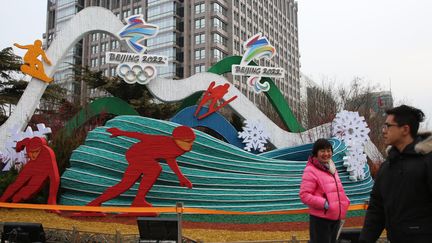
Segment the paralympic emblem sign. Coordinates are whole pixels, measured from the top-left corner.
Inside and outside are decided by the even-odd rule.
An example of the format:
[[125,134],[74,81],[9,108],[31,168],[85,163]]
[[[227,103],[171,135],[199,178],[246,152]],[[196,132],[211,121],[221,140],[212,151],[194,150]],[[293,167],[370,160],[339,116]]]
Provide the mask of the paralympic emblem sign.
[[253,59],[258,58],[265,58],[270,59],[275,55],[276,51],[274,47],[270,43],[266,37],[263,37],[261,33],[258,33],[247,40],[243,45],[245,52],[239,65],[232,65],[231,73],[234,75],[243,76],[249,76],[247,80],[247,84],[253,88],[254,92],[258,93],[263,92],[267,92],[270,88],[270,84],[267,82],[261,83],[260,81],[262,77],[283,78],[286,71],[283,68],[271,67],[248,65]]
[[115,52],[106,52],[106,63],[117,64],[116,72],[126,83],[131,84],[137,83],[142,84],[146,84],[157,76],[157,71],[156,66],[168,66],[168,57],[164,56],[144,54],[147,48],[143,43],[146,39],[156,36],[159,30],[158,26],[146,23],[144,20],[142,15],[133,15],[127,19],[127,25],[120,31],[119,35],[135,53]]

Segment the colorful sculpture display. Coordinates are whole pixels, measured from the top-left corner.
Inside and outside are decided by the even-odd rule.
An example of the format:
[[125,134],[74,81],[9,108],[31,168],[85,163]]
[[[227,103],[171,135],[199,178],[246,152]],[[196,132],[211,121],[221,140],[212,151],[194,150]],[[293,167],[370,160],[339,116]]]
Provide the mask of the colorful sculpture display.
[[20,141],[16,145],[16,151],[19,152],[25,149],[29,158],[29,160],[20,172],[15,180],[6,190],[3,194],[0,199],[1,202],[6,202],[11,201],[16,203],[28,200],[38,193],[44,186],[46,182],[49,182],[49,189],[48,204],[56,204],[57,194],[60,182],[60,178],[54,152],[47,144],[46,140],[41,137],[34,137],[32,138],[26,138]]
[[[245,45],[245,57],[229,57],[215,65],[219,71],[205,72],[180,80],[156,78],[156,67],[146,74],[140,65],[168,65],[168,57],[143,54],[147,48],[141,42],[157,33],[157,26],[148,25],[138,16],[131,16],[126,27],[112,14],[100,8],[90,8],[82,11],[70,21],[76,24],[75,19],[87,19],[89,25],[83,30],[76,31],[71,43],[95,28],[99,28],[118,37],[124,37],[134,53],[107,53],[107,63],[119,64],[120,75],[131,83],[145,84],[154,97],[164,102],[180,101],[204,91],[201,101],[188,105],[182,114],[171,122],[136,116],[119,116],[107,122],[106,127],[99,127],[89,132],[86,142],[72,153],[70,166],[61,177],[61,185],[64,191],[60,197],[60,204],[98,206],[105,205],[141,207],[172,206],[179,200],[185,202],[187,206],[224,210],[255,212],[298,209],[302,207],[297,194],[299,181],[310,147],[308,143],[312,139],[298,123],[280,91],[269,77],[284,77],[282,68],[254,66],[253,59],[262,57],[271,58],[276,50],[261,33],[251,37]],[[17,144],[16,151],[27,150],[30,160],[16,180],[1,197],[1,201],[21,202],[28,199],[40,190],[44,182],[50,180],[50,195],[47,203],[55,204],[60,181],[54,154],[41,137],[21,141]],[[264,92],[276,109],[290,132],[283,130],[274,123],[221,74],[233,71],[237,75],[248,76],[248,83],[257,93]],[[345,153],[347,149],[340,140],[332,140],[336,152],[334,159],[343,183],[352,183],[347,191],[353,203],[361,203],[367,199],[373,182],[368,173],[367,165],[356,169],[365,171],[365,176],[357,177],[355,182],[350,181],[352,174],[343,167]],[[233,126],[217,112],[224,107],[229,107],[248,123],[244,132],[239,134],[246,144],[246,149],[264,152],[267,140],[278,149],[266,153],[252,154],[241,149]],[[30,49],[24,58],[27,68],[43,71],[42,61],[35,61],[40,54],[46,63],[50,64],[45,54],[40,52],[40,42],[33,45],[17,47]],[[190,128],[203,125],[221,135],[228,143]],[[100,16],[101,21],[93,25],[90,20],[92,14]],[[330,137],[330,130],[326,127],[324,136]],[[155,216],[157,213],[143,213],[147,216]],[[259,120],[258,125],[252,125],[252,120]],[[52,57],[58,62],[61,54]],[[64,28],[70,30],[76,27],[72,25]],[[195,124],[188,127],[179,125],[184,124]],[[195,186],[193,193],[187,190],[193,188],[193,182]],[[98,23],[105,21],[108,26]],[[96,213],[92,215],[105,215]]]

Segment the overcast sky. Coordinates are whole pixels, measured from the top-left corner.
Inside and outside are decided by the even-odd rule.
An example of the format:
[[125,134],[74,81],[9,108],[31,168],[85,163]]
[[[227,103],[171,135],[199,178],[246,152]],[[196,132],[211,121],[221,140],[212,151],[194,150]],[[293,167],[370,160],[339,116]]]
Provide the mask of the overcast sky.
[[403,0],[298,0],[298,9],[299,47],[301,55],[301,71],[313,79],[316,83],[321,84],[324,79],[336,80],[338,82],[349,82],[355,77],[361,77],[373,84],[377,84],[389,91],[391,79],[391,89],[397,104],[404,101],[423,110],[429,118],[428,130],[432,128],[432,0],[401,1]]
[[[421,108],[429,118],[429,129],[432,129],[432,99],[430,94],[432,90],[432,0],[403,1],[399,0],[298,0],[299,47],[301,55],[301,71],[310,77],[319,84],[325,79],[335,80],[339,82],[349,82],[355,77],[361,77],[373,84],[378,84],[388,91],[391,82],[391,87],[396,103],[406,101],[411,105]],[[4,7],[0,8],[0,28],[2,32],[0,40],[0,48],[12,46],[14,42],[22,44],[30,44],[36,39],[41,39],[45,30],[46,16],[46,0],[16,0],[12,1],[0,0]],[[15,48],[16,54],[24,54]]]

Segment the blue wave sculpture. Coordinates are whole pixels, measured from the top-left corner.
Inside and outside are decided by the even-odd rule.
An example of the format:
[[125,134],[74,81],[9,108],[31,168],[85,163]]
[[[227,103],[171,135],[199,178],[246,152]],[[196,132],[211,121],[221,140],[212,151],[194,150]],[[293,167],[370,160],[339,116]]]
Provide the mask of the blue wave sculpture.
[[[229,121],[225,119],[222,115],[217,112],[210,115],[204,119],[199,120],[198,118],[193,115],[198,106],[194,104],[194,106],[187,107],[178,112],[171,120],[171,121],[179,124],[188,126],[193,128],[196,127],[205,127],[211,129],[216,132],[224,138],[228,143],[240,148],[244,148],[244,145],[238,137],[237,130],[233,127]],[[208,107],[202,107],[198,116],[204,114],[208,112]]]

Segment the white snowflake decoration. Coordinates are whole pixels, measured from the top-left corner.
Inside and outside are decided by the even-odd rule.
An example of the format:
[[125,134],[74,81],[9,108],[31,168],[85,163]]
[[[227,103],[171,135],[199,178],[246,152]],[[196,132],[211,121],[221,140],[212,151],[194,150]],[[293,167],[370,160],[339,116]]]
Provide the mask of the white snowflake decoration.
[[364,121],[364,117],[359,116],[358,112],[353,112],[344,110],[336,115],[336,116],[332,123],[332,135],[338,139],[343,141],[347,146],[347,155],[344,159],[344,164],[347,168],[347,170],[350,174],[350,179],[354,181],[361,180],[365,178],[364,168],[367,161],[366,156],[364,152],[364,147],[370,138],[369,138],[368,134],[371,130],[367,127],[367,123]]
[[251,149],[257,150],[260,152],[262,152],[266,150],[265,145],[267,143],[267,139],[269,139],[269,135],[265,130],[262,123],[258,121],[254,121],[246,120],[245,122],[245,126],[243,127],[243,131],[238,133],[238,137],[241,138],[246,145],[244,149],[248,151],[251,151]]
[[27,162],[27,158],[26,154],[24,150],[18,153],[15,151],[16,143],[26,138],[39,137],[45,137],[45,135],[51,133],[51,129],[44,126],[44,124],[37,124],[37,131],[33,131],[31,127],[27,127],[27,128],[24,132],[20,131],[17,127],[9,129],[11,135],[8,139],[5,144],[5,151],[0,151],[0,159],[5,165],[2,170],[7,171],[14,167],[18,169]]
[[360,142],[364,146],[369,139],[368,132],[369,134],[370,130],[367,126],[367,124],[364,120],[364,117],[359,116],[358,112],[353,112],[344,110],[338,113],[332,123],[332,135],[337,138],[343,141],[347,145],[349,145]]
[[344,157],[344,164],[347,168],[347,170],[350,174],[349,178],[353,181],[361,180],[365,179],[364,168],[367,162],[367,158],[365,153],[364,152],[364,146],[360,145],[361,144],[357,144],[355,145],[349,146],[347,150],[347,156]]

